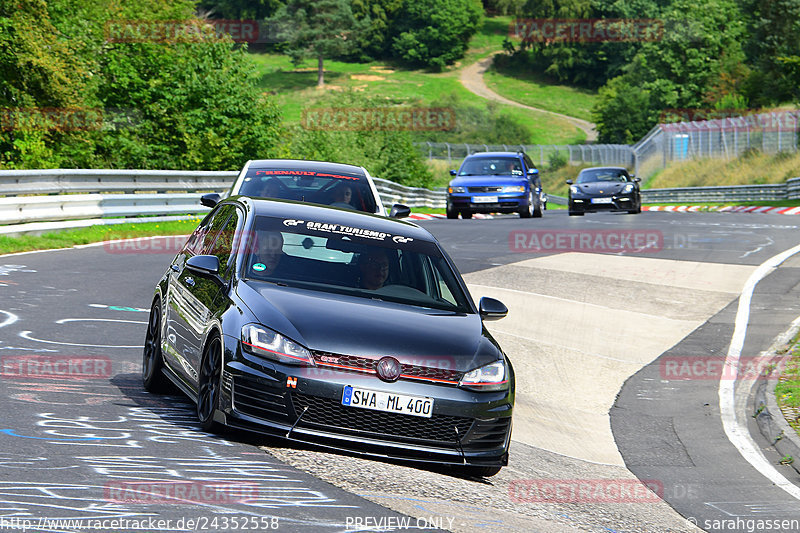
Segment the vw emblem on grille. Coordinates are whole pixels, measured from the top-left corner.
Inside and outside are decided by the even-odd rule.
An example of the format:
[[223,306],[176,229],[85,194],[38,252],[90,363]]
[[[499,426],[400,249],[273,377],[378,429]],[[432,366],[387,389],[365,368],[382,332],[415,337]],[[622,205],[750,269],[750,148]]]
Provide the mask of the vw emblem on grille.
[[379,378],[387,382],[393,382],[399,379],[401,372],[401,366],[398,360],[392,357],[384,357],[379,360],[376,366],[376,371]]

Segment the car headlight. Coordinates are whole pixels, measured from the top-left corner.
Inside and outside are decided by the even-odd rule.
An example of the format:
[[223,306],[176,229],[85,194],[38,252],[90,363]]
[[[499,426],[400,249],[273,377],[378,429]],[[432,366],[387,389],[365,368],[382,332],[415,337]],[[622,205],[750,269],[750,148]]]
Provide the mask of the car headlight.
[[249,324],[242,327],[242,343],[243,349],[252,354],[268,359],[278,361],[282,363],[300,365],[298,364],[314,365],[313,358],[307,349],[274,331],[265,327]]
[[521,193],[526,191],[524,186],[504,186],[506,187],[502,187],[501,192],[506,193],[510,193],[517,192]]
[[570,186],[570,192],[574,194],[577,194],[579,191],[577,186]]
[[459,383],[460,387],[472,390],[481,391],[497,391],[507,389],[509,385],[506,365],[504,360],[500,360],[489,364],[466,373]]
[[625,193],[629,193],[633,191],[634,189],[634,185],[632,184],[627,184],[624,188],[622,192]]
[[448,193],[452,194],[453,193],[462,193],[466,192],[466,191],[465,187],[459,186],[450,186],[448,189]]

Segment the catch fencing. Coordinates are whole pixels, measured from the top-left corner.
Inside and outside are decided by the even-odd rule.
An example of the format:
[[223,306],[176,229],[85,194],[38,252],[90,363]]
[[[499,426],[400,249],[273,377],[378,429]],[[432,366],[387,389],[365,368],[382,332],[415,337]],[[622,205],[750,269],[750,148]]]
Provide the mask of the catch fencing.
[[545,167],[551,165],[554,160],[559,159],[573,165],[592,164],[600,166],[618,166],[633,167],[635,157],[632,146],[615,144],[554,145],[525,145],[457,143],[442,143],[424,142],[415,144],[425,158],[432,160],[445,160],[456,165],[468,155],[478,152],[489,151],[500,151],[525,152],[538,167]]
[[[446,160],[455,166],[469,154],[484,151],[522,151],[529,155],[537,166],[546,167],[559,160],[573,165],[622,166],[633,170],[637,176],[646,179],[672,162],[704,158],[735,158],[750,150],[773,154],[783,152],[796,152],[798,148],[798,132],[800,128],[800,111],[793,110],[743,114],[734,116],[732,111],[718,112],[712,110],[703,113],[708,116],[732,115],[721,118],[658,124],[638,142],[632,145],[609,144],[559,145],[439,143],[428,142],[416,143],[420,153],[429,160]],[[674,110],[664,115],[668,117],[701,115],[697,110],[684,112]]]

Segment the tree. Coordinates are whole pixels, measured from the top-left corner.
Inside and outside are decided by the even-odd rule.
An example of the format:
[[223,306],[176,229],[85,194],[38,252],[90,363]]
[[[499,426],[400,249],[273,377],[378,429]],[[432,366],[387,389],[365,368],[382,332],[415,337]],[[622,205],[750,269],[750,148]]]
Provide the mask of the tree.
[[274,15],[282,4],[281,0],[200,0],[197,7],[206,12],[207,16],[224,19],[253,19],[260,20]]
[[[745,60],[742,45],[745,38],[744,20],[734,0],[711,0],[701,3],[690,0],[677,0],[664,14],[666,30],[660,40],[643,44],[631,62],[625,67],[623,75],[609,82],[594,110],[599,121],[598,130],[601,140],[608,142],[626,142],[624,132],[629,131],[633,140],[647,133],[663,113],[673,109],[700,108],[714,107],[718,100],[736,101],[736,66]],[[649,122],[641,121],[643,115]]]
[[748,22],[750,37],[746,47],[748,58],[754,68],[747,83],[747,93],[753,103],[760,106],[795,101],[800,97],[800,80],[790,58],[800,55],[800,0],[745,0],[743,11],[750,14]]
[[297,66],[308,56],[316,58],[318,63],[318,87],[324,86],[324,74],[323,63],[324,59],[345,55],[353,51],[357,45],[357,35],[365,26],[365,21],[356,21],[348,0],[291,0],[286,6],[282,7],[271,21],[279,26],[276,37],[285,43],[283,48]]
[[393,27],[392,51],[395,56],[409,63],[439,69],[463,57],[470,39],[478,31],[482,19],[483,9],[478,0],[404,0],[402,8],[398,12]]
[[598,102],[593,110],[592,117],[596,124],[598,132],[598,142],[617,144],[630,144],[634,142],[652,127],[654,118],[650,109],[650,100],[648,92],[641,88],[630,84],[630,80],[623,76],[611,80],[599,90]]
[[357,35],[358,44],[356,52],[359,59],[376,59],[390,56],[391,50],[391,31],[398,12],[403,4],[403,0],[352,0],[352,11],[357,20],[364,21],[365,29]]

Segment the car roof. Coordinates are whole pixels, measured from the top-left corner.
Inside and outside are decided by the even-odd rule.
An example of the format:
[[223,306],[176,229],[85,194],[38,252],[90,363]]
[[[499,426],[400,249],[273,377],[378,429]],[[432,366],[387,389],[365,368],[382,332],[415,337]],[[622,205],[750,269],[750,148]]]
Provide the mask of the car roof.
[[583,169],[580,171],[581,173],[586,171],[599,170],[623,170],[627,172],[627,168],[618,166],[599,166],[597,167],[591,167]]
[[365,176],[365,172],[363,167],[353,165],[310,160],[280,159],[269,159],[265,160],[252,160],[249,165],[249,169],[271,169],[277,167],[288,170],[307,170],[310,168],[324,172],[346,172],[361,176]]
[[431,233],[412,222],[353,210],[328,207],[295,201],[274,199],[263,199],[244,196],[235,196],[224,200],[224,203],[236,202],[243,205],[257,216],[267,216],[288,219],[320,222],[361,228],[393,235],[401,235],[424,241],[437,242]]
[[503,157],[521,157],[525,153],[521,152],[503,151],[501,152],[478,152],[468,155],[467,158],[478,158]]

